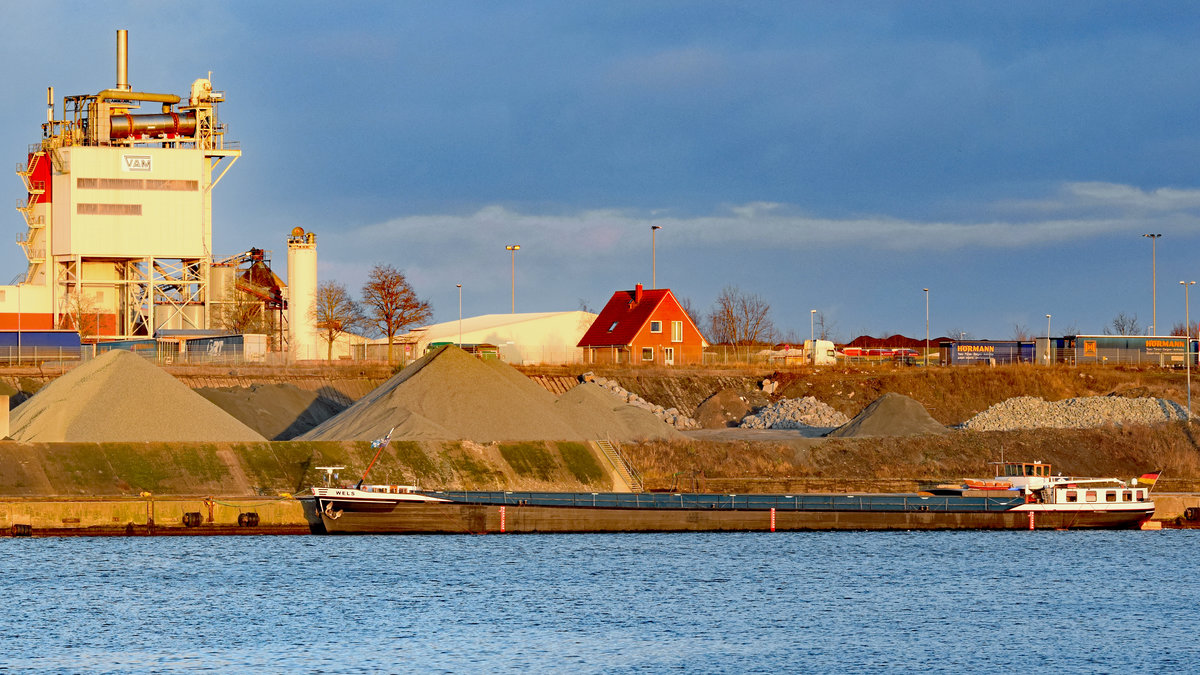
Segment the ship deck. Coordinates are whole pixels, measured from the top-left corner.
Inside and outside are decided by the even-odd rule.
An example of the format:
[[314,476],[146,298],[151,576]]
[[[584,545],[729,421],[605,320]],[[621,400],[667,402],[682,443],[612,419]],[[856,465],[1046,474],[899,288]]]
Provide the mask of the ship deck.
[[792,495],[756,494],[656,493],[599,493],[422,491],[422,494],[463,504],[562,507],[573,508],[695,510],[820,511],[974,512],[1007,511],[1026,502],[1021,494],[1011,492],[942,496],[916,494],[798,494]]

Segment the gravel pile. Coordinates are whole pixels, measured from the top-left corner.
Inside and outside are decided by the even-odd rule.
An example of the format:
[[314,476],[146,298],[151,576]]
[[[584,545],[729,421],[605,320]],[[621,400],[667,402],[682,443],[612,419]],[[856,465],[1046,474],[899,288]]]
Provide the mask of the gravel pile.
[[849,417],[812,396],[796,399],[783,399],[743,418],[740,427],[750,429],[801,429],[811,427],[839,427],[849,422]]
[[599,398],[585,389],[560,399],[510,366],[499,361],[483,361],[453,346],[442,347],[414,362],[341,413],[299,437],[303,440],[372,440],[383,436],[394,426],[393,439],[418,440],[469,440],[479,442],[542,440],[588,440],[605,438],[620,441],[673,435],[674,431],[657,420],[629,414],[629,408],[602,391]]
[[47,385],[12,412],[10,437],[21,442],[62,442],[265,441],[263,436],[236,419],[145,359],[126,351],[112,350],[70,371]]
[[921,403],[909,397],[893,392],[889,392],[876,399],[851,420],[828,434],[831,438],[848,438],[874,436],[892,437],[950,433],[949,429],[934,419]]
[[625,389],[616,381],[597,376],[593,376],[591,382],[607,390],[626,404],[649,411],[661,421],[679,430],[701,429],[700,423],[674,408],[666,408],[650,403],[636,394]]
[[1040,428],[1092,428],[1113,425],[1152,425],[1169,421],[1186,419],[1186,412],[1183,406],[1171,400],[1155,398],[1128,398],[1115,396],[1076,398],[1050,402],[1036,397],[1015,397],[996,404],[968,420],[962,427],[977,431],[997,431]]
[[589,439],[608,439],[619,440],[675,438],[683,436],[675,428],[661,420],[651,411],[625,403],[613,396],[610,391],[593,383],[583,383],[574,387],[561,396],[555,404],[560,414]]

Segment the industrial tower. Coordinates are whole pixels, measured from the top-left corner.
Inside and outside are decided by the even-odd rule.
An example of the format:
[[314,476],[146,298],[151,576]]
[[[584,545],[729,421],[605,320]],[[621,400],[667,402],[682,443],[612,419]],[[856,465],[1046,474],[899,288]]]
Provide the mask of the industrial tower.
[[217,105],[225,99],[206,78],[194,80],[185,106],[178,95],[134,91],[128,80],[127,31],[117,30],[117,85],[94,94],[63,97],[62,118],[56,119],[53,87],[47,92],[47,118],[40,142],[30,146],[26,162],[17,169],[28,194],[17,206],[27,227],[17,238],[29,261],[23,279],[14,285],[0,286],[0,330],[77,329],[86,336],[104,340],[154,335],[158,329],[211,328],[211,308],[223,300],[209,295],[212,260],[211,192],[242,152],[225,139],[225,126],[218,121]]

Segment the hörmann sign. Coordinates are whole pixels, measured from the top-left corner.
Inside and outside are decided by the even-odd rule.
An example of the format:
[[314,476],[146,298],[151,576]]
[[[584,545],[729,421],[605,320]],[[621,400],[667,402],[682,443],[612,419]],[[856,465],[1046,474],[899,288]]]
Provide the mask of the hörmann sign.
[[1146,340],[1145,345],[1147,353],[1166,353],[1181,352],[1185,350],[1186,343],[1183,338],[1174,339],[1152,338]]
[[995,354],[995,345],[960,344],[957,346],[959,353],[980,353]]
[[148,155],[138,155],[122,154],[122,171],[129,172],[148,172],[152,171],[152,158]]
[[1029,354],[1024,359],[1032,359],[1032,343],[1022,343],[1018,341],[980,341],[950,341],[941,343],[940,348],[942,358],[951,363],[1017,363],[1023,359],[1022,350],[1027,347]]

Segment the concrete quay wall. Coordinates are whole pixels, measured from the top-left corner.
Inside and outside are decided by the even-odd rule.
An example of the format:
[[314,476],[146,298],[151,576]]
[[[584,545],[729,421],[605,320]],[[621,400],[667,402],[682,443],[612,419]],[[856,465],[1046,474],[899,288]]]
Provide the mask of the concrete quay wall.
[[[78,498],[10,499],[0,500],[0,535],[24,534],[131,535],[158,534],[205,534],[306,533],[308,529],[300,503],[291,498],[231,497],[155,497],[151,498]],[[185,514],[199,514],[199,520],[190,526],[185,523]],[[253,518],[242,514],[255,514]]]

